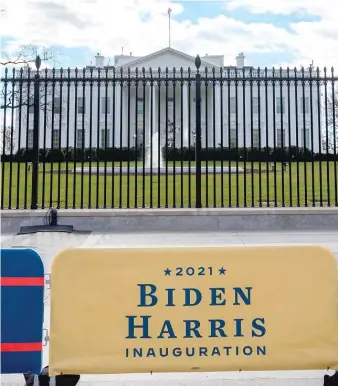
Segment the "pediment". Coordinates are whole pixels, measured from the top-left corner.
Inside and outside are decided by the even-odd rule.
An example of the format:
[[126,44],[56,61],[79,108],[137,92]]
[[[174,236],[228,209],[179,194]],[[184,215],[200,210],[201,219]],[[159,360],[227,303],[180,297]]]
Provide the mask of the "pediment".
[[[120,67],[126,68],[130,68],[132,70],[145,68],[147,70],[151,67],[155,72],[160,67],[163,72],[167,66],[170,71],[174,66],[178,72],[182,66],[185,71],[190,67],[193,72],[196,68],[195,63],[195,58],[191,56],[170,48],[167,48],[148,55],[125,64]],[[214,65],[203,60],[201,66],[203,68],[207,67],[211,69]]]

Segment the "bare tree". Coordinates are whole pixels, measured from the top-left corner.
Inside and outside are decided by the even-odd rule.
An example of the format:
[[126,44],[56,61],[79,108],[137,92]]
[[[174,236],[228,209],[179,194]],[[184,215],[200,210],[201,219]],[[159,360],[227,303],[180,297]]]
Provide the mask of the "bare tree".
[[324,113],[327,117],[328,129],[328,133],[324,130],[322,142],[322,146],[324,151],[328,150],[329,152],[338,151],[338,91],[333,94],[327,97],[327,113],[326,108]]
[[[13,59],[7,56],[0,62],[1,66],[6,66],[5,81],[0,93],[0,108],[5,116],[18,110],[15,122],[21,118],[21,127],[26,127],[27,120],[33,121],[34,103],[34,82],[36,71],[36,64],[39,68],[42,60],[44,63],[53,61],[55,66],[56,60],[56,53],[31,45],[22,47],[19,53]],[[60,113],[61,106],[66,105],[66,99],[64,94],[60,99],[60,83],[54,82],[41,81],[39,87],[39,107],[46,123],[46,129],[51,129],[52,115]],[[50,70],[44,69],[40,71],[40,78],[51,78]],[[4,138],[7,138],[7,129],[2,131],[0,140],[3,143]],[[39,63],[35,62],[38,58]],[[14,123],[17,129],[17,123]]]
[[[7,81],[1,91],[0,98],[0,109],[17,109],[26,106],[31,109],[34,105],[34,95],[33,91],[34,85],[35,66],[37,57],[44,62],[54,61],[54,66],[56,62],[56,55],[54,51],[51,51],[32,45],[23,46],[13,59],[6,54],[4,54],[4,58],[0,63],[1,66],[6,66],[7,72],[6,70],[5,78]],[[49,83],[46,88],[43,84],[40,87],[40,110],[51,110],[52,104],[48,96],[54,95],[54,97],[58,97],[58,93]],[[21,66],[18,70],[14,67]],[[42,70],[42,76],[46,73]],[[39,54],[41,51],[41,58]]]
[[28,45],[20,48],[19,52],[12,57],[3,52],[4,58],[1,59],[0,64],[2,66],[24,66],[29,67],[35,64],[36,57],[39,55],[42,61],[47,62],[54,61],[55,64],[56,55],[54,51],[43,48],[42,49],[34,45]]

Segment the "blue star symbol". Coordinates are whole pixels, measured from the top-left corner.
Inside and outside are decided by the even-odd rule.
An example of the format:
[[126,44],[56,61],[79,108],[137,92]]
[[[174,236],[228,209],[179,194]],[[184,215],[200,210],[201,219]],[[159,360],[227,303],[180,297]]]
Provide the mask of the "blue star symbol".
[[168,268],[164,270],[165,274],[165,276],[170,276],[171,272],[172,271]]
[[225,275],[226,271],[226,269],[222,267],[223,268],[221,268],[218,270],[220,275]]

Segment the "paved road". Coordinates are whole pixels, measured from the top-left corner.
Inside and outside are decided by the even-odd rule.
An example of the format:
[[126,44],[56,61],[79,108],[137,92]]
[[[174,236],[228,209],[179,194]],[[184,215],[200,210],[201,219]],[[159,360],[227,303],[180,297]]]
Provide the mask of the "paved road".
[[[255,245],[318,244],[325,246],[333,251],[338,262],[338,232],[303,232],[283,233],[279,232],[235,233],[192,233],[166,233],[80,233],[67,234],[57,233],[40,233],[29,235],[1,235],[2,248],[23,248],[27,247],[35,249],[42,257],[45,267],[45,272],[49,274],[52,261],[57,252],[65,248],[74,247],[82,248],[87,247],[93,248],[123,247],[194,246]],[[147,374],[96,376],[82,376],[81,385],[96,386],[107,385],[122,386],[126,385],[139,386],[151,385],[176,386],[272,386],[321,386],[323,382],[323,375],[327,372],[323,371],[247,372],[243,373],[233,372],[224,373],[174,374]],[[2,385],[22,385],[23,376],[2,376]],[[46,287],[45,296],[45,323],[44,328],[49,329],[49,302],[50,290]],[[48,345],[44,349],[43,360],[45,366],[48,362]]]

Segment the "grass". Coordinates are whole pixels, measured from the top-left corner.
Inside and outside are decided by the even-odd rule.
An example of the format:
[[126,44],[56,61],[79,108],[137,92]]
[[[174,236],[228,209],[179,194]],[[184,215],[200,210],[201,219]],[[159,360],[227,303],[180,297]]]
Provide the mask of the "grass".
[[[53,206],[73,208],[93,208],[178,207],[195,207],[196,195],[195,175],[142,176],[142,168],[140,164],[138,177],[132,175],[128,176],[78,175],[61,173],[57,172],[66,169],[66,163],[45,164],[45,173],[43,173],[43,164],[39,165],[38,202],[39,208],[47,208]],[[270,206],[312,206],[314,202],[322,200],[325,206],[327,201],[333,206],[338,206],[338,162],[332,162],[298,163],[294,162],[283,172],[279,163],[274,171],[265,163],[238,163],[238,167],[244,167],[257,170],[261,169],[262,173],[211,175],[202,175],[202,207],[250,207],[267,206],[266,202],[270,201]],[[25,163],[3,163],[1,174],[1,203],[3,208],[30,208],[32,183],[32,172],[27,170]],[[208,162],[208,166],[221,166],[220,162]],[[236,166],[236,162],[224,162],[224,166]],[[69,170],[74,169],[74,163],[68,163]],[[180,166],[181,162],[176,162],[174,166]],[[119,167],[121,163],[115,163],[114,167]],[[77,163],[75,167],[81,167],[81,163]],[[107,163],[107,167],[111,167],[113,163]],[[97,163],[92,163],[92,167],[96,167]],[[53,167],[54,173],[49,173]],[[90,166],[87,162],[83,166]],[[104,163],[98,165],[103,168]],[[128,162],[121,165],[127,166]]]

